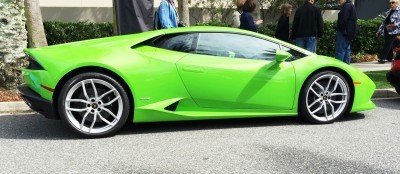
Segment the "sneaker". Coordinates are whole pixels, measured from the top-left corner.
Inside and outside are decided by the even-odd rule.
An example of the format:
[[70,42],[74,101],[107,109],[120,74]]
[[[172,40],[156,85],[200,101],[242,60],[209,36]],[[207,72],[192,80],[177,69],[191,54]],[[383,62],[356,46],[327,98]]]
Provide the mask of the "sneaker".
[[379,65],[380,64],[384,64],[386,62],[383,60],[378,60]]

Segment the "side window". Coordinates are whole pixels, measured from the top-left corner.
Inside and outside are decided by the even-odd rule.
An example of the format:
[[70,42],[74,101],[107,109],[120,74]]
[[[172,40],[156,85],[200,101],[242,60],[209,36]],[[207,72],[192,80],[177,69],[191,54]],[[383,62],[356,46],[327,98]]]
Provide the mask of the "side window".
[[282,45],[282,50],[290,53],[291,55],[292,53],[292,57],[289,59],[287,60],[295,60],[308,56],[305,54],[290,48],[283,46]]
[[170,35],[164,36],[162,38],[158,38],[158,39],[154,41],[154,45],[159,48],[161,48],[173,51],[186,52],[186,53],[193,52],[194,50],[193,46],[195,45],[197,34],[193,34],[189,34]]
[[237,34],[227,33],[200,33],[198,37],[198,43],[196,48],[195,53],[200,54],[218,56],[234,58],[254,59],[267,60],[274,60],[275,58],[276,50],[281,50],[278,44],[262,39],[250,36]]

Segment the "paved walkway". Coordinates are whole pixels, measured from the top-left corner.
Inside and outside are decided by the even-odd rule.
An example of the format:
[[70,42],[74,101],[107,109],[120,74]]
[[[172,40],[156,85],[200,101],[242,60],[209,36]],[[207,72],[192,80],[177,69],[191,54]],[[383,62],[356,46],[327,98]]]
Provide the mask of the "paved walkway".
[[355,63],[350,64],[364,72],[369,71],[375,71],[390,70],[391,66],[391,62],[387,62],[384,64],[380,64],[376,61],[372,61],[374,62]]

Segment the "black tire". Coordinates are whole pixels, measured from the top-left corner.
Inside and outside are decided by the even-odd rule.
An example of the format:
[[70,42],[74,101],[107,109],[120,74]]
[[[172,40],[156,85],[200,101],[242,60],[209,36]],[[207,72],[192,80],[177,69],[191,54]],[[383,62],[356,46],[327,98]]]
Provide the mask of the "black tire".
[[[95,72],[88,72],[73,77],[65,83],[59,95],[57,107],[61,118],[75,132],[84,137],[91,138],[97,138],[111,136],[115,134],[125,123],[130,114],[129,112],[131,105],[126,91],[119,82],[107,75]],[[85,111],[75,111],[81,109]],[[73,100],[80,100],[78,101],[71,101]]]
[[[345,114],[348,110],[351,104],[352,95],[349,84],[345,78],[340,74],[336,72],[330,71],[324,71],[311,75],[306,81],[301,89],[298,103],[298,115],[305,120],[314,123],[320,124],[324,124],[331,123],[335,121]],[[337,103],[342,102],[344,103]]]

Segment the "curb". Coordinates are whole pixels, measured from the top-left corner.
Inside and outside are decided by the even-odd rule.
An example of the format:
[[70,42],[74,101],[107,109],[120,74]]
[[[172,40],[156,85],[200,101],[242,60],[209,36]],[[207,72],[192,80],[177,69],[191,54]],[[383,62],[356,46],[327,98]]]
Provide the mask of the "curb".
[[12,102],[0,102],[0,113],[6,113],[17,112],[21,112],[32,111],[24,101],[16,101]]
[[[0,113],[5,113],[24,112],[33,112],[27,105],[24,101],[18,101],[14,102],[0,102]],[[390,88],[392,89],[379,89],[375,90],[374,95],[373,93],[372,99],[385,98],[395,98],[400,97],[400,95],[396,92],[394,88]]]
[[396,92],[394,88],[390,88],[392,89],[376,89],[372,97],[373,99],[378,98],[393,98],[400,97],[400,95]]

